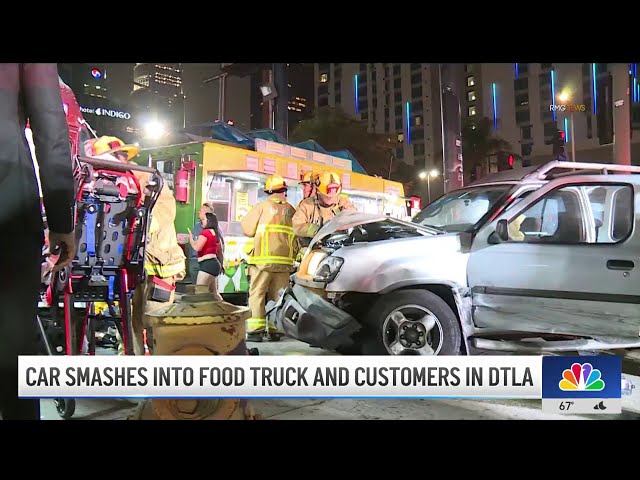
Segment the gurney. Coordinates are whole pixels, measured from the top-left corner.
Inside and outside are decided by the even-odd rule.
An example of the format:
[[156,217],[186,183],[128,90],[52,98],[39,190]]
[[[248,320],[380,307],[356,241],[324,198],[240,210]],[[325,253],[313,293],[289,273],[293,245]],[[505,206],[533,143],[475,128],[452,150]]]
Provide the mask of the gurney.
[[[106,304],[122,341],[125,355],[133,355],[133,333],[131,323],[131,309],[133,290],[145,281],[144,261],[147,235],[153,208],[163,186],[163,178],[156,169],[126,163],[78,156],[74,176],[76,180],[76,236],[77,252],[71,266],[53,274],[45,264],[52,266],[55,262],[49,257],[57,252],[44,251],[42,284],[38,323],[47,352],[51,355],[96,355],[95,325],[98,320],[97,303]],[[58,414],[67,420],[75,412],[75,401],[71,399],[55,399]],[[142,186],[134,172],[143,172],[148,179]]]

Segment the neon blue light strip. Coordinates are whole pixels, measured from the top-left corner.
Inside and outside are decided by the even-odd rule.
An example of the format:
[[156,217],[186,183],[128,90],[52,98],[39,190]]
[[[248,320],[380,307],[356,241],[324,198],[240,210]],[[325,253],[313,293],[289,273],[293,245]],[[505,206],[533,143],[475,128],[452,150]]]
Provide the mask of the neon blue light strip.
[[355,108],[355,112],[358,113],[359,111],[359,105],[358,84],[358,74],[354,74],[354,90]]
[[[552,103],[550,103],[554,106],[556,105],[555,102],[555,96],[556,98],[555,89],[555,72],[552,68],[550,77],[551,85],[551,93],[552,99],[551,97]],[[556,112],[552,110],[552,117],[553,121],[556,121]]]
[[638,82],[638,64],[634,62],[633,67],[633,101],[637,102],[640,98],[639,96],[638,98],[638,92],[636,86]]
[[515,78],[517,79],[519,78],[519,74],[518,63],[516,63],[514,64],[515,72]]
[[410,119],[410,102],[406,102],[406,132],[407,144],[410,144],[411,139],[410,134],[410,128],[411,124]]
[[492,82],[492,93],[493,111],[494,129],[498,130],[497,129],[497,101],[496,88],[496,84]]
[[570,140],[568,117],[567,119],[565,116],[564,121],[565,138],[565,142],[569,142]]
[[592,63],[592,84],[593,90],[592,94],[593,98],[592,97],[593,109],[593,113],[597,115],[597,82],[596,63]]

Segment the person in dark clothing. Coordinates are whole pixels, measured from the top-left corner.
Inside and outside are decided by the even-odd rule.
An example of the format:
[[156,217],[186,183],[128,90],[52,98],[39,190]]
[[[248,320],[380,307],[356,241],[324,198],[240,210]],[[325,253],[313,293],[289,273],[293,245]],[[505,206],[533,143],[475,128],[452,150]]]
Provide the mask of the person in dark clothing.
[[38,337],[36,318],[41,276],[41,255],[44,238],[44,227],[35,167],[25,132],[26,122],[30,124],[36,159],[40,173],[40,182],[49,231],[50,250],[60,255],[55,267],[56,271],[70,264],[75,255],[76,248],[74,234],[74,184],[69,132],[59,87],[57,64],[2,63],[0,67],[0,233],[0,264],[3,270],[0,281],[0,410],[3,420],[40,420],[40,404],[38,399],[19,399],[18,394],[18,356],[42,353],[41,341]]

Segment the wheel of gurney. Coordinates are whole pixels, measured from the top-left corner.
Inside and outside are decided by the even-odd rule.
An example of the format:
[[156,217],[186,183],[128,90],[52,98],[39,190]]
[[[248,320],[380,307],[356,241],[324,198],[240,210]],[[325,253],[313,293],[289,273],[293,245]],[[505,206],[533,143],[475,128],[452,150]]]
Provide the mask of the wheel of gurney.
[[76,403],[74,399],[54,399],[54,401],[58,414],[61,418],[66,420],[71,418],[75,414]]

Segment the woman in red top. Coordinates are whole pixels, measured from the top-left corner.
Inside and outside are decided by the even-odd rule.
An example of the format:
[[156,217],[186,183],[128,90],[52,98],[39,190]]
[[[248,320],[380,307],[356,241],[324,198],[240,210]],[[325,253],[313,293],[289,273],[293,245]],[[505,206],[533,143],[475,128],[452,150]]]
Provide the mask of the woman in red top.
[[194,239],[189,229],[191,247],[197,252],[199,265],[199,269],[196,281],[196,285],[207,285],[209,290],[216,299],[221,301],[223,300],[218,291],[218,285],[217,278],[223,269],[219,258],[222,258],[223,243],[222,236],[218,224],[217,217],[212,213],[206,213],[206,217],[202,221],[203,229],[197,239]]

